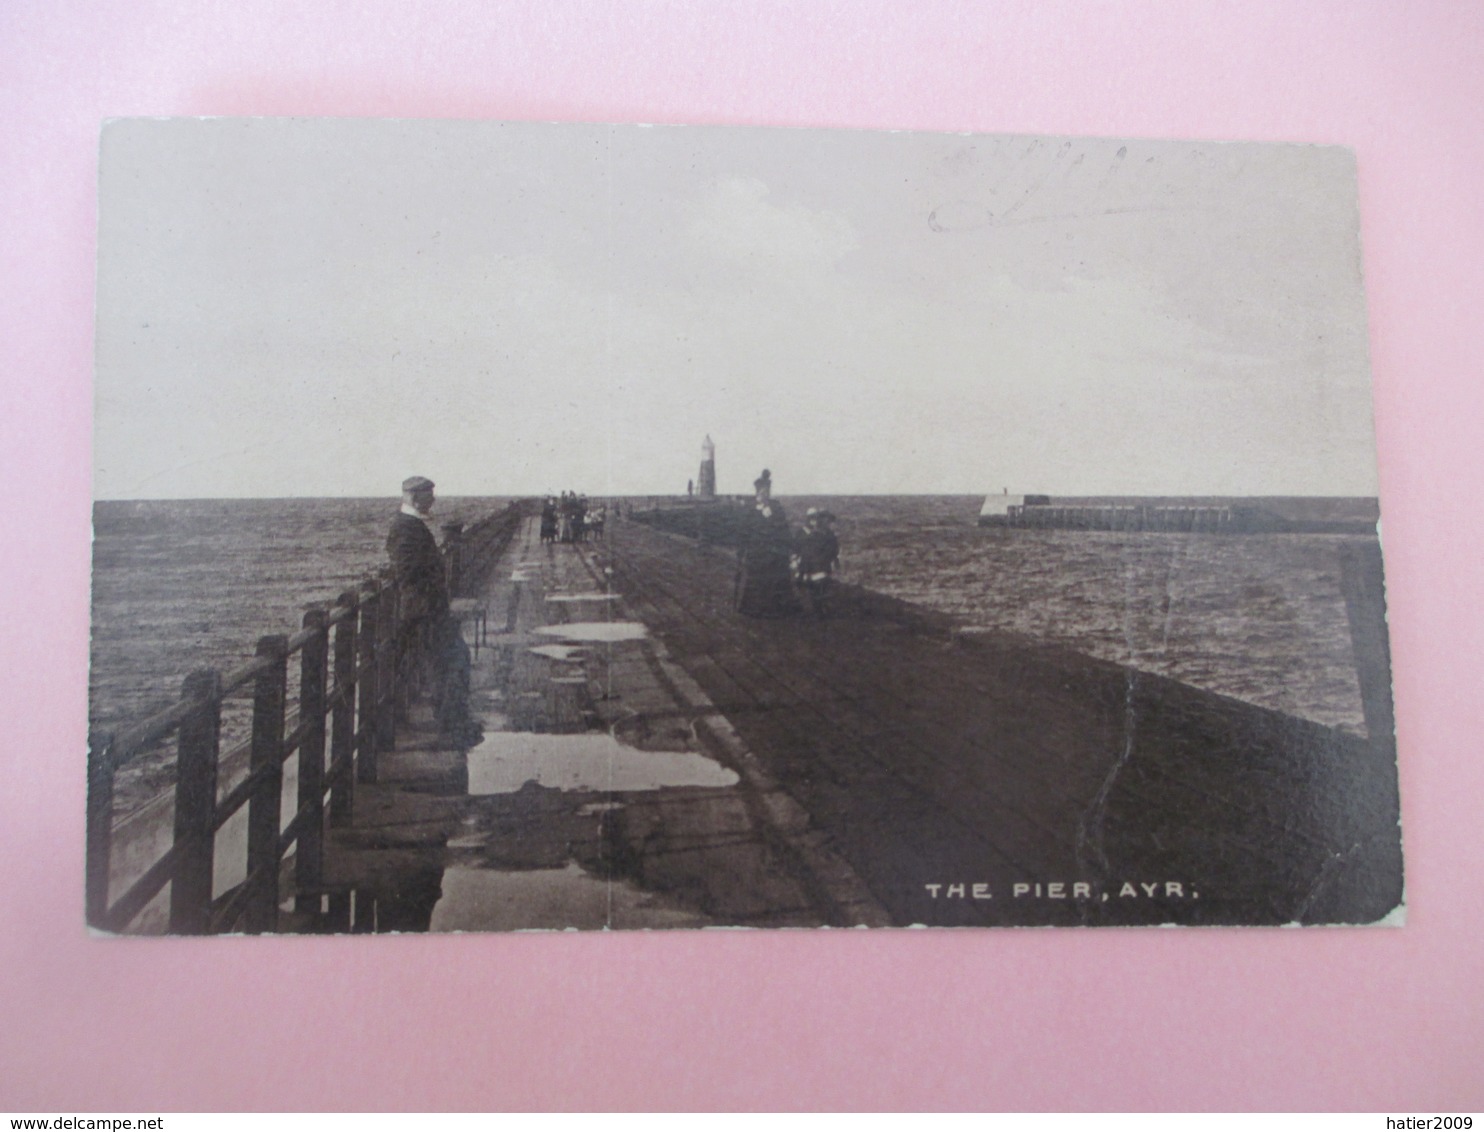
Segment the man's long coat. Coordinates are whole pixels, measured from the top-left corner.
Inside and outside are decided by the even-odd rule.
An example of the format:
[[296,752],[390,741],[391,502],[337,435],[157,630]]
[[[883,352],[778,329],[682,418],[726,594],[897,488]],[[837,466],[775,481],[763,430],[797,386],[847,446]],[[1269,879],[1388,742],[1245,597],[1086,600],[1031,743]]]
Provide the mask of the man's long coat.
[[394,576],[401,588],[401,616],[404,622],[442,616],[449,610],[449,595],[444,564],[433,535],[426,523],[400,511],[393,518],[387,541],[387,550]]

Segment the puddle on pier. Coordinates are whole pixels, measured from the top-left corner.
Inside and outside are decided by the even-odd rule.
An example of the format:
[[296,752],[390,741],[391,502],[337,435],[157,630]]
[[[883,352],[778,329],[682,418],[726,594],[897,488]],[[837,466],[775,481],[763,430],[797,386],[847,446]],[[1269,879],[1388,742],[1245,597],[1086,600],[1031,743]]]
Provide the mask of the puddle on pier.
[[580,646],[561,644],[549,644],[530,647],[528,651],[534,654],[553,660],[567,662],[580,662],[587,651]]
[[524,732],[492,732],[468,752],[468,793],[472,795],[513,794],[528,782],[563,791],[615,792],[656,790],[671,787],[723,788],[738,784],[739,775],[715,761],[690,751],[648,751],[625,745],[608,733],[558,734]]
[[592,816],[624,809],[624,803],[619,802],[605,801],[584,804],[577,809],[576,813],[580,816]]
[[536,630],[538,634],[557,637],[569,641],[610,642],[645,639],[648,631],[642,622],[616,621],[612,622],[581,622],[559,625],[549,625]]
[[562,869],[508,871],[451,865],[443,871],[441,896],[431,912],[430,931],[472,931],[602,929],[617,920],[628,924],[640,919],[645,927],[705,927],[710,921],[700,914],[666,904],[663,900],[626,882],[608,882],[583,870],[576,862],[570,862]]

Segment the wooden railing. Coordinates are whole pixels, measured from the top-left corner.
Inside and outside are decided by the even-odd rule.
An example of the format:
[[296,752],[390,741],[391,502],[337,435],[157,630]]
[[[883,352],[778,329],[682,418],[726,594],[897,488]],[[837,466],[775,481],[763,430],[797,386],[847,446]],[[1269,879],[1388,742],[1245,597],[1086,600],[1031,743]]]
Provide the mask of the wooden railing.
[[[168,932],[182,934],[272,931],[278,929],[284,859],[293,851],[295,911],[321,917],[328,927],[349,926],[349,894],[325,890],[322,876],[325,829],[353,822],[355,784],[376,782],[378,754],[394,747],[397,727],[399,590],[386,571],[338,597],[332,607],[307,610],[299,633],[261,637],[252,660],[225,673],[207,667],[185,677],[179,702],[139,724],[115,733],[94,733],[89,743],[86,883],[86,920],[101,931],[124,932],[169,885]],[[176,749],[173,834],[170,847],[113,897],[114,777],[131,759],[173,737]],[[452,538],[445,545],[446,564],[453,576],[488,570],[517,527],[523,508],[515,504],[470,528],[477,538]],[[217,833],[246,808],[246,871],[244,880],[216,896]],[[220,750],[223,699],[245,691],[253,699],[251,734],[246,744],[224,758]],[[293,818],[282,823],[284,766],[296,754],[298,779]],[[245,754],[248,773],[223,793],[220,788],[223,764]],[[298,710],[289,712],[289,659],[298,659]]]
[[472,596],[486,587],[492,567],[513,535],[519,520],[529,509],[529,505],[517,502],[506,509],[492,514],[466,528],[462,524],[452,523],[443,525],[445,558],[449,591],[454,599]]

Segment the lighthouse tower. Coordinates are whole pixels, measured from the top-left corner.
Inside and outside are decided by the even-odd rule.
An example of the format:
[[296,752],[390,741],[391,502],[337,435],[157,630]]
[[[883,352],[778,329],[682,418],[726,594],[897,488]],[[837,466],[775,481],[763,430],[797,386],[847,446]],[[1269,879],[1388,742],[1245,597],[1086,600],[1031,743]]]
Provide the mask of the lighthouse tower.
[[714,452],[714,445],[708,433],[702,445],[702,458],[696,488],[696,494],[699,498],[708,499],[714,498],[716,494],[716,482]]

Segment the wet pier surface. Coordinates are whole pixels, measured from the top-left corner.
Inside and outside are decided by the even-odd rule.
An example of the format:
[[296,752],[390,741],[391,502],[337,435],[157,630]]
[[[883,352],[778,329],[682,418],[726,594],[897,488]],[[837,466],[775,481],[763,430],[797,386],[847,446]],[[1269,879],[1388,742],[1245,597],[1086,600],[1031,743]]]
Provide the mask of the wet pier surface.
[[764,777],[727,724],[612,585],[608,544],[542,545],[534,519],[517,536],[482,601],[489,635],[475,659],[472,708],[485,727],[484,741],[467,752],[438,743],[425,708],[417,706],[394,751],[380,756],[378,783],[357,787],[355,825],[332,835],[325,866],[329,891],[354,894],[353,931],[650,928],[713,926],[810,926],[889,922],[847,865],[811,842],[807,814]]
[[329,889],[354,894],[354,930],[469,930],[739,926],[1374,922],[1401,901],[1394,746],[1388,734],[1369,740],[1024,639],[961,632],[951,621],[872,593],[841,588],[826,618],[746,619],[732,612],[733,554],[631,522],[610,522],[607,542],[544,546],[529,519],[481,599],[490,633],[476,660],[474,702],[486,740],[469,752],[439,746],[423,718],[403,729],[397,750],[381,757],[379,783],[357,788],[355,826],[333,834],[326,866]]

